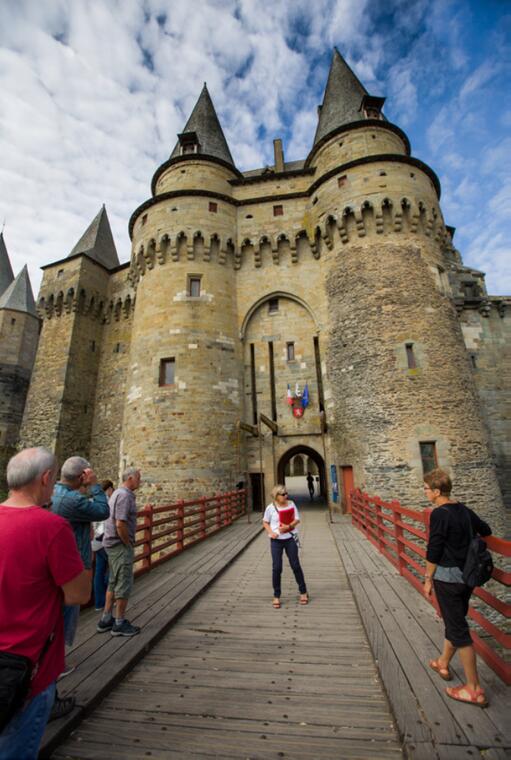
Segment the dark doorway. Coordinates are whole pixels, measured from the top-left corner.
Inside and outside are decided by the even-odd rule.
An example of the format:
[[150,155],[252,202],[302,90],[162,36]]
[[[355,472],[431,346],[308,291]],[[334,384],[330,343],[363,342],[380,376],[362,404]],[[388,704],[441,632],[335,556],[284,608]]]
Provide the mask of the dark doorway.
[[327,490],[325,464],[322,456],[316,450],[304,445],[297,445],[288,450],[279,460],[277,471],[278,479],[278,483],[285,483],[285,473],[287,464],[292,458],[298,454],[303,454],[311,459],[316,464],[319,475],[319,494],[326,499]]
[[261,512],[265,503],[264,474],[260,473],[250,473],[250,479],[252,498],[252,510]]

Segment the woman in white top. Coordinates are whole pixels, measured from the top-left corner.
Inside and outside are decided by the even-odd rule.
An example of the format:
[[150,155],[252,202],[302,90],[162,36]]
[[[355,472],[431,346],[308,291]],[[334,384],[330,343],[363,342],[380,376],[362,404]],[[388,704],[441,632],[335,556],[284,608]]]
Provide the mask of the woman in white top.
[[[303,572],[299,559],[296,527],[300,523],[299,512],[294,502],[288,500],[288,494],[285,485],[276,485],[272,491],[272,503],[266,507],[263,519],[263,525],[270,538],[272,561],[272,579],[274,594],[273,607],[277,609],[281,606],[280,598],[281,593],[282,556],[285,551],[297,582],[300,594],[299,604],[306,605],[309,600]],[[282,523],[278,512],[288,509],[294,508],[294,518],[286,523]]]

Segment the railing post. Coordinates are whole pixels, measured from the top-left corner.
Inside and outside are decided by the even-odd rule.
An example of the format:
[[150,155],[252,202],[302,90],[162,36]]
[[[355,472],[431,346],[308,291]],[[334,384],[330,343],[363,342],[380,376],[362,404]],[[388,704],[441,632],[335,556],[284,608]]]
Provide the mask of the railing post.
[[206,508],[207,498],[202,496],[199,500],[200,504],[200,534],[201,538],[206,538]]
[[399,514],[396,509],[400,506],[400,501],[394,500],[389,503],[393,513],[394,523],[394,532],[396,543],[396,550],[399,574],[403,576],[403,570],[405,566],[405,562],[401,556],[404,551],[404,544],[402,543],[403,533],[403,528],[397,523],[401,519]]
[[384,533],[382,527],[383,523],[382,514],[382,502],[379,497],[375,497],[373,501],[374,501],[376,520],[376,538],[379,550],[382,554],[384,549],[384,544],[382,540]]
[[219,530],[222,526],[222,497],[220,493],[216,493],[215,496],[216,503],[215,518],[216,526]]
[[367,538],[369,531],[368,529],[369,523],[368,517],[369,509],[369,496],[365,493],[362,494],[363,502],[363,516],[364,522],[362,528]]
[[152,541],[153,519],[153,505],[149,504],[145,504],[143,512],[143,552],[144,556],[142,562],[142,567],[144,572],[150,571],[152,563]]
[[176,547],[177,552],[183,551],[184,547],[184,500],[180,500],[176,502],[177,508],[176,515],[177,513],[177,528],[176,532],[177,536]]

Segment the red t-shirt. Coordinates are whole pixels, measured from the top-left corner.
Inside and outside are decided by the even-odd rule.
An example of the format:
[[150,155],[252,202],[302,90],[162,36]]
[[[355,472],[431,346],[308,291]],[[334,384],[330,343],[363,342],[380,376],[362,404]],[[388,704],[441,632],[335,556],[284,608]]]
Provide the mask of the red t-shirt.
[[64,599],[61,586],[72,580],[82,572],[83,566],[72,529],[66,520],[37,506],[17,508],[0,505],[0,650],[26,656],[36,663],[49,636],[54,632],[55,637],[40,662],[38,671],[32,682],[30,696],[35,696],[55,680],[64,668],[64,639],[62,610]]

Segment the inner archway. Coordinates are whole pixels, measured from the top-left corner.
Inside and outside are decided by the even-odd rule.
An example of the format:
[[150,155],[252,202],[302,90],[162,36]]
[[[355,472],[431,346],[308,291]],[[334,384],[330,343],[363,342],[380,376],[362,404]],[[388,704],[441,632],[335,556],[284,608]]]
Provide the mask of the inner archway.
[[[281,457],[277,466],[277,477],[278,483],[284,484],[286,480],[286,471],[290,472],[288,465],[293,458],[298,455],[303,455],[306,462],[313,462],[316,466],[319,477],[319,495],[326,499],[326,475],[325,464],[322,456],[317,451],[306,445],[296,445],[285,452]],[[305,471],[304,478],[308,472]],[[316,474],[311,471],[313,476]]]

